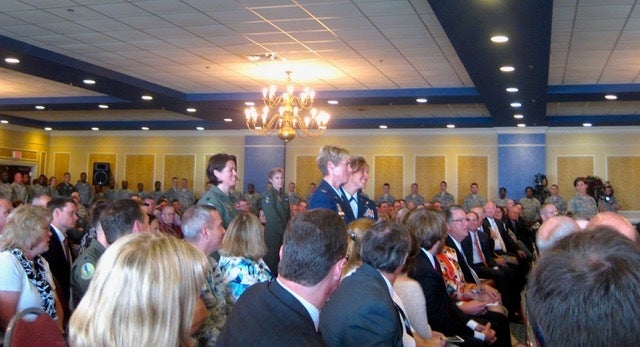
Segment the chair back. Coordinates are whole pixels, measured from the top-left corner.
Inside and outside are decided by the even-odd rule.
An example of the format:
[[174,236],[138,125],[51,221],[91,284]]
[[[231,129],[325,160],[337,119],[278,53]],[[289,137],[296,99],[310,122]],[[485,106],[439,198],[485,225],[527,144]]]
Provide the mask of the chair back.
[[16,313],[9,323],[4,338],[4,347],[36,347],[40,346],[63,347],[67,346],[66,341],[56,322],[45,312],[41,308],[31,307]]

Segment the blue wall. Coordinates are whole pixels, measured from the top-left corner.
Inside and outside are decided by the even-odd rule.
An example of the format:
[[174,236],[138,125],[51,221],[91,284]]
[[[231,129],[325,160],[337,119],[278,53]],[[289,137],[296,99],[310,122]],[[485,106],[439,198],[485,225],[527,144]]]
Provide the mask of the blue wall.
[[268,180],[268,174],[271,169],[275,167],[285,167],[285,143],[276,136],[245,136],[245,162],[243,163],[244,177],[236,184],[236,189],[246,193],[248,183],[254,183],[257,192],[261,193],[265,191]]
[[[517,201],[525,195],[524,191],[527,186],[535,187],[535,175],[538,173],[546,174],[546,138],[545,134],[498,134],[498,188],[504,186],[507,190],[507,196]],[[497,196],[497,192],[492,192],[488,196]]]

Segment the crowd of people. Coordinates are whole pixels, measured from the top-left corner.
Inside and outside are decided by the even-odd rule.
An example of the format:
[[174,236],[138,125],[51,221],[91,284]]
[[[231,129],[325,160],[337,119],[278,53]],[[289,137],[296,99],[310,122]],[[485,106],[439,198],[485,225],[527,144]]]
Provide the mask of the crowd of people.
[[[527,338],[549,345],[631,345],[635,340],[628,332],[640,326],[634,311],[640,279],[634,271],[640,263],[637,229],[616,212],[621,206],[609,185],[601,204],[587,193],[588,181],[583,176],[575,179],[576,196],[567,203],[559,195],[558,185],[525,188],[525,197],[516,202],[500,187],[498,198],[490,201],[479,195],[478,183],[471,183],[469,193],[458,206],[445,181],[439,183],[439,193],[425,200],[415,182],[404,199],[395,199],[387,182],[375,202],[363,193],[369,178],[369,166],[365,159],[336,146],[323,146],[316,159],[323,179],[302,199],[292,181],[285,189],[285,171],[276,167],[269,172],[267,190],[259,194],[251,183],[244,194],[237,190],[237,163],[234,155],[220,153],[210,157],[206,170],[209,186],[197,200],[186,179],[172,178],[172,186],[164,192],[157,181],[152,192],[129,191],[127,180],[103,193],[87,184],[85,172],[74,186],[67,172],[59,185],[43,176],[29,186],[18,172],[12,183],[0,187],[0,326],[3,332],[14,314],[28,307],[39,307],[57,322],[71,346],[128,346],[132,345],[189,346],[303,345],[308,346],[446,346],[522,346],[510,330],[510,322],[526,323],[531,332]],[[625,317],[599,325],[601,320],[618,315],[625,311]]]

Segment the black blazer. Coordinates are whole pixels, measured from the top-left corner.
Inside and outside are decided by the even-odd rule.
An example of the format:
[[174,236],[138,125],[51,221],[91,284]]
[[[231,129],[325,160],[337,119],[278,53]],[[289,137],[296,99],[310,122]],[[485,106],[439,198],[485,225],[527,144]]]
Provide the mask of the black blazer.
[[[510,237],[503,221],[495,219],[496,224],[498,228],[500,235],[504,242],[507,249],[502,251],[511,253],[516,254],[520,248],[516,242]],[[490,235],[491,226],[489,220],[485,218],[482,225],[484,230],[487,235]],[[502,252],[497,251],[501,254]]]
[[298,300],[275,280],[254,284],[245,291],[235,304],[216,342],[216,346],[325,346],[321,336],[316,330],[313,322],[308,312]]
[[68,303],[70,296],[70,264],[72,260],[67,261],[62,243],[55,230],[50,226],[51,237],[48,251],[42,254],[49,264],[51,272],[58,285],[61,287],[59,292],[64,294],[64,298]]
[[324,341],[331,347],[336,346],[390,346],[403,347],[402,339],[404,326],[390,296],[388,287],[381,274],[370,265],[365,263],[352,274],[345,278],[321,311],[320,328]]

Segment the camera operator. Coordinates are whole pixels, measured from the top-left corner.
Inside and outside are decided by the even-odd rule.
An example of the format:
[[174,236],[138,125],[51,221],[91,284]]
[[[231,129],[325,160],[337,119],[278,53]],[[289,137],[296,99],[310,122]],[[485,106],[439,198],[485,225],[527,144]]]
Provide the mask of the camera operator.
[[618,198],[614,196],[614,192],[611,185],[607,184],[604,189],[604,195],[599,198],[598,204],[598,208],[600,212],[609,211],[614,212],[618,212],[622,206]]

